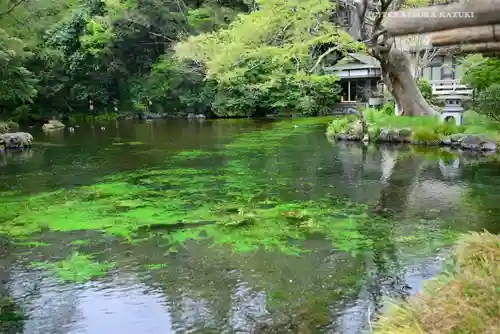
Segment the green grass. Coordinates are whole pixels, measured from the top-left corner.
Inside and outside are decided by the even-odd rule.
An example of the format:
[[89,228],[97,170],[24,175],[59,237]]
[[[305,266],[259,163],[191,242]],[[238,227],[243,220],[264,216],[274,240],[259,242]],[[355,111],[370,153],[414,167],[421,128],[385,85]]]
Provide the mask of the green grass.
[[[461,127],[453,124],[443,123],[436,117],[410,117],[391,115],[375,109],[365,109],[363,112],[366,120],[369,126],[369,134],[373,137],[380,133],[380,129],[397,129],[408,128],[413,131],[413,139],[416,141],[434,141],[439,140],[446,136],[459,133],[478,134],[486,134],[496,140],[500,139],[499,131],[500,125],[481,115],[473,111],[468,111],[464,113],[464,123]],[[327,135],[333,135],[341,133],[347,129],[349,122],[355,120],[357,116],[345,116],[334,119],[329,125],[327,131]]]
[[421,292],[407,302],[400,304],[394,304],[377,322],[374,333],[386,334],[453,333],[500,333],[500,265],[500,236],[486,233],[479,234],[475,233],[461,238],[457,244],[454,256],[453,268],[428,283]]

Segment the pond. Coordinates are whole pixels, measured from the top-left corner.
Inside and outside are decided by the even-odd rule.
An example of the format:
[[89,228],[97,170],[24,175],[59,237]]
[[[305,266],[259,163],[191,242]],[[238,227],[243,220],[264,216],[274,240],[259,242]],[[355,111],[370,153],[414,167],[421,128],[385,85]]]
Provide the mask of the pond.
[[0,154],[0,333],[133,333],[362,333],[368,330],[388,298],[406,298],[420,289],[423,281],[438,273],[453,241],[462,232],[487,229],[495,233],[500,197],[500,167],[495,159],[468,157],[407,147],[373,146],[329,142],[324,135],[328,118],[277,120],[161,120],[150,122],[125,121],[93,126],[83,125],[71,133],[67,130],[46,134],[32,128],[36,143],[30,151]]

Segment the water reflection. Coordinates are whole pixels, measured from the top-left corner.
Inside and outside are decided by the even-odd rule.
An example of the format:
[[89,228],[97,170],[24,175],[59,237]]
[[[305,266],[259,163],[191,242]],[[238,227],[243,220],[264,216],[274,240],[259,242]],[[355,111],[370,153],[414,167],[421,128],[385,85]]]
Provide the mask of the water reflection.
[[[440,267],[440,258],[445,255],[448,234],[489,226],[500,214],[497,208],[500,170],[496,163],[461,157],[450,159],[432,159],[403,147],[357,145],[352,143],[329,144],[324,137],[324,129],[284,139],[270,151],[258,141],[257,150],[245,147],[236,154],[186,160],[184,167],[204,169],[225,177],[228,189],[241,184],[268,192],[284,201],[318,201],[330,198],[345,198],[356,203],[366,203],[372,210],[365,213],[368,219],[352,222],[346,217],[345,231],[335,231],[334,237],[312,232],[304,241],[284,233],[282,239],[307,251],[297,256],[274,250],[238,253],[229,245],[213,245],[213,240],[188,241],[172,253],[166,237],[173,231],[160,231],[136,243],[128,243],[119,238],[103,237],[99,232],[85,231],[57,232],[41,231],[35,240],[41,245],[29,246],[7,242],[0,260],[2,264],[0,291],[9,301],[1,311],[16,309],[26,321],[1,322],[11,333],[238,333],[359,333],[369,328],[369,319],[382,309],[385,297],[406,298],[420,288],[422,281],[436,274]],[[270,122],[245,121],[220,122],[126,122],[107,125],[105,131],[82,127],[64,137],[60,146],[35,147],[28,163],[9,163],[2,167],[1,190],[35,193],[57,188],[91,184],[104,175],[147,167],[169,170],[174,153],[195,149],[226,150],[225,145],[241,134],[272,127]],[[64,258],[75,251],[94,254],[98,262],[112,262],[117,265],[108,276],[83,285],[59,283],[49,271],[34,268],[30,263]],[[205,192],[204,183],[198,186],[179,190],[179,196],[186,192]],[[340,248],[340,242],[364,247],[349,249]],[[229,195],[216,193],[224,200]],[[235,228],[230,235],[239,237]],[[256,236],[266,238],[265,232]]]

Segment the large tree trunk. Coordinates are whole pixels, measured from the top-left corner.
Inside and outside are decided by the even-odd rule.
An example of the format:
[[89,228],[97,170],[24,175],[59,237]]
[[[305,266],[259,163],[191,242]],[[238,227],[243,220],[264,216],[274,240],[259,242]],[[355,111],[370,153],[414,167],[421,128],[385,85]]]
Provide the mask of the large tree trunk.
[[438,114],[424,99],[419,89],[413,76],[411,67],[406,53],[398,49],[391,43],[389,47],[376,46],[369,51],[380,63],[381,65],[383,79],[389,91],[392,95],[402,115],[407,116],[433,116]]

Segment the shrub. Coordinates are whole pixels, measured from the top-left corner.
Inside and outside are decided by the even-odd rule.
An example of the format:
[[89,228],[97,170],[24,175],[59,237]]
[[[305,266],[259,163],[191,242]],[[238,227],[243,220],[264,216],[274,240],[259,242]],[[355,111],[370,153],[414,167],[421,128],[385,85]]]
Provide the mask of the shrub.
[[395,115],[395,103],[393,102],[387,102],[389,103],[385,103],[380,109],[381,113],[382,113],[389,116]]
[[495,121],[500,123],[500,84],[496,83],[487,88],[479,94],[478,103],[479,113],[484,115]]
[[350,122],[350,118],[346,117],[339,117],[332,121],[329,125],[327,129],[327,134],[329,135],[333,135],[341,133],[346,131],[348,127]]
[[421,127],[414,129],[412,135],[412,140],[416,142],[423,142],[428,143],[439,142],[441,139],[441,135],[434,129],[425,127]]
[[447,122],[443,122],[436,126],[435,131],[440,134],[445,135],[449,135],[457,133],[461,133],[465,131],[465,128],[462,126],[457,126],[456,124]]
[[375,125],[369,125],[368,128],[368,134],[369,138],[373,140],[374,139],[378,138],[381,132],[381,128]]
[[433,96],[432,87],[430,83],[424,79],[420,78],[421,79],[418,79],[416,83],[420,90],[422,94],[422,95],[426,101],[430,102],[433,100]]

